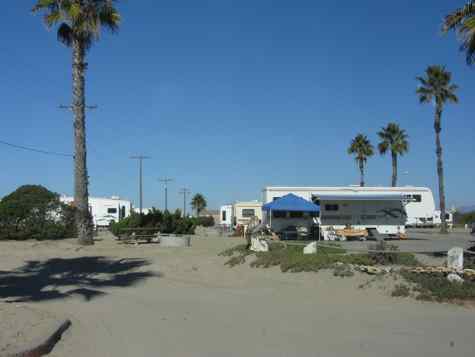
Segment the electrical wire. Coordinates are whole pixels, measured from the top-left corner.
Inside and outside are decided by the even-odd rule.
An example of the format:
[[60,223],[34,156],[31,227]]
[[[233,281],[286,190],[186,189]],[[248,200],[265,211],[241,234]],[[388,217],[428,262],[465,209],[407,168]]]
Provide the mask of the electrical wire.
[[34,152],[43,154],[48,155],[56,156],[69,157],[73,157],[73,155],[71,154],[62,153],[58,152],[43,150],[20,145],[14,144],[1,140],[0,139],[0,144],[1,144],[12,147],[18,149]]

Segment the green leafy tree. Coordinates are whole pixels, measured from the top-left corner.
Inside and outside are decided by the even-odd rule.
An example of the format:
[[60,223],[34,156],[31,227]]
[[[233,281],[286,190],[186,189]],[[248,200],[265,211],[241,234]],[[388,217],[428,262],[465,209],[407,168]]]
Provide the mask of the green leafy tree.
[[394,123],[389,123],[386,127],[382,128],[378,133],[378,135],[381,141],[378,145],[378,149],[381,155],[383,155],[389,152],[391,153],[392,163],[392,177],[391,184],[393,188],[397,186],[398,157],[403,155],[408,152],[409,148],[408,136],[405,130],[400,128],[398,124]]
[[416,77],[419,82],[419,86],[416,91],[420,101],[420,103],[435,104],[435,110],[434,125],[436,140],[437,169],[439,189],[439,194],[441,217],[441,233],[447,233],[446,214],[446,207],[443,166],[442,149],[440,135],[442,128],[441,123],[443,110],[446,103],[457,103],[458,99],[455,93],[458,87],[451,83],[451,73],[446,71],[445,67],[437,65],[427,67],[424,77]]
[[461,50],[462,51],[466,52],[466,58],[467,64],[471,65],[475,60],[475,1],[470,1],[462,8],[458,9],[446,16],[445,20],[442,27],[443,32],[454,31],[458,33],[462,41]]
[[71,238],[75,234],[74,225],[71,219],[74,214],[74,208],[61,203],[58,195],[39,185],[26,185],[20,187],[16,190],[3,198],[0,202],[0,239],[13,239],[17,240],[32,239],[42,240],[51,239]]
[[361,187],[365,186],[365,175],[364,171],[367,163],[368,158],[374,155],[374,148],[367,136],[363,134],[358,134],[351,142],[350,146],[348,149],[348,155],[354,155],[360,171],[360,185]]
[[48,28],[57,27],[57,36],[59,41],[72,49],[72,61],[73,97],[72,110],[74,114],[74,143],[75,147],[74,164],[74,199],[76,210],[76,221],[79,243],[84,245],[93,244],[92,230],[88,221],[89,207],[88,181],[86,147],[86,118],[85,111],[86,107],[85,92],[86,53],[99,38],[102,28],[108,29],[114,32],[119,28],[120,16],[114,5],[114,0],[38,0],[33,8],[34,13],[40,12],[44,14],[43,20]]
[[201,193],[196,193],[192,199],[191,204],[194,210],[196,211],[198,217],[200,214],[207,206],[207,202],[205,198]]

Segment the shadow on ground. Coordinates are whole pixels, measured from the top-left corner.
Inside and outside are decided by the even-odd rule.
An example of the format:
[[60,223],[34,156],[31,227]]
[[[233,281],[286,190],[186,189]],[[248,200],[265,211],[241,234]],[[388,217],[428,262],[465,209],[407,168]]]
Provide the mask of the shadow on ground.
[[0,271],[0,299],[5,299],[9,302],[33,302],[60,299],[76,295],[82,296],[87,301],[108,293],[100,289],[111,287],[130,287],[145,279],[153,277],[160,277],[159,272],[145,271],[136,271],[140,268],[149,265],[148,260],[138,259],[113,259],[97,256],[70,258],[65,259],[57,258],[41,261],[29,261],[23,266],[11,272]]

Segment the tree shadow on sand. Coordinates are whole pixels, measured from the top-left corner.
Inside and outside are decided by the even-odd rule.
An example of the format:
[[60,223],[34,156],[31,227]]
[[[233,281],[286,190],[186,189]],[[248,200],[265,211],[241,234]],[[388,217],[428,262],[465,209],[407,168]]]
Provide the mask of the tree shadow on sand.
[[139,271],[137,270],[150,264],[147,260],[139,259],[112,259],[100,256],[92,256],[90,257],[68,258],[67,259],[57,258],[41,261],[28,261],[25,265],[10,272],[0,271],[0,299],[4,299],[8,302],[34,302],[61,299],[76,295],[82,296],[87,301],[108,293],[100,289],[115,287],[130,287],[148,278],[155,277],[160,277],[160,273],[151,271]]

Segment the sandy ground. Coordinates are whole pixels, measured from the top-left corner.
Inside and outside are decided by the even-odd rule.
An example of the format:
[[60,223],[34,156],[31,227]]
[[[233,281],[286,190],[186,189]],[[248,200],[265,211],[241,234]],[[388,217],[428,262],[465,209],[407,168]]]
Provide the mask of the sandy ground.
[[212,237],[193,239],[191,248],[166,249],[154,244],[137,246],[119,245],[108,236],[103,236],[93,247],[79,248],[74,241],[48,242],[0,242],[0,346],[23,343],[30,332],[40,333],[43,325],[66,318],[72,319],[72,325],[50,355],[75,357],[140,356],[362,356],[472,356],[475,349],[473,330],[475,323],[475,310],[453,305],[416,302],[410,299],[397,299],[389,297],[393,279],[376,280],[363,289],[357,287],[372,279],[364,275],[343,279],[333,277],[330,272],[285,274],[276,269],[253,269],[247,264],[233,268],[223,266],[225,259],[216,253],[241,241],[235,239]]

